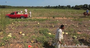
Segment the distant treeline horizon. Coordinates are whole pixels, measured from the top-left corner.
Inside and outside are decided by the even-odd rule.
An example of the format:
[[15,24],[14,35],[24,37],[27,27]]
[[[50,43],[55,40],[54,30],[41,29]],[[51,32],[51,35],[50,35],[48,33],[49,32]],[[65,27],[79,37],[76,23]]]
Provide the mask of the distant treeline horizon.
[[60,5],[56,6],[49,6],[51,5],[45,6],[14,6],[4,5],[0,5],[0,8],[48,8],[61,9],[75,9],[79,10],[80,9],[85,9],[83,10],[89,9],[90,11],[90,4],[86,4],[82,5],[77,5],[73,6],[69,5],[65,6]]

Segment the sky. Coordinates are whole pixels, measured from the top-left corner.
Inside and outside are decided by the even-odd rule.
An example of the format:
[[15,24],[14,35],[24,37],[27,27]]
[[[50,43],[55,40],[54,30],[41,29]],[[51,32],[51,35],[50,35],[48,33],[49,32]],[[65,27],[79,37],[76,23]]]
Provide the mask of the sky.
[[0,5],[4,5],[17,6],[46,6],[50,5],[51,6],[62,5],[66,6],[67,5],[71,5],[72,6],[77,5],[90,4],[90,0],[0,0]]

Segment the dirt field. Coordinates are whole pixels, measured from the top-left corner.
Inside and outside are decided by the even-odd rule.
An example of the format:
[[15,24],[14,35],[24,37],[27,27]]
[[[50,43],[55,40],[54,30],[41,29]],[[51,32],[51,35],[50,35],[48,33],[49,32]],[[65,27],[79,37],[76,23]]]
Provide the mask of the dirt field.
[[[64,40],[65,44],[69,45],[73,45],[78,44],[77,40],[82,39],[86,38],[84,39],[87,40],[89,40],[88,37],[85,37],[85,36],[90,34],[90,32],[89,34],[90,30],[88,29],[90,25],[90,23],[89,25],[90,21],[84,21],[80,22],[78,21],[74,21],[71,19],[65,19],[61,18],[61,19],[56,20],[58,19],[52,19],[44,21],[22,21],[14,22],[11,24],[7,26],[6,31],[7,35],[8,33],[12,33],[12,37],[13,36],[16,38],[11,38],[10,41],[8,41],[10,45],[9,44],[8,48],[12,46],[14,45],[12,44],[14,44],[18,45],[14,47],[16,48],[18,46],[22,47],[21,48],[25,47],[25,45],[22,44],[25,43],[27,47],[27,45],[30,45],[30,43],[33,47],[34,45],[34,48],[36,47],[35,46],[38,48],[42,48],[38,46],[40,46],[40,44],[42,45],[42,43],[40,43],[39,45],[39,42],[36,42],[37,38],[38,37],[43,35],[40,35],[39,30],[45,28],[49,29],[49,32],[54,35],[55,35],[55,32],[58,27],[62,24],[66,25],[65,26],[65,30],[64,31],[69,33],[69,35],[64,35]],[[74,42],[72,41],[75,40],[71,38],[75,35],[79,38]],[[24,38],[23,36],[18,33],[21,32],[25,34]],[[79,37],[78,33],[82,34],[86,34],[85,35],[81,35],[81,37]],[[33,35],[35,38],[34,40],[32,37]],[[34,43],[32,44],[32,42],[31,42],[33,39]],[[54,41],[52,40],[50,41],[50,40],[47,41],[49,41],[51,42],[52,41]]]
[[[0,23],[1,23],[0,25],[3,25],[1,26],[3,29],[0,28],[1,29],[0,32],[0,46],[1,46],[0,48],[28,48],[28,45],[31,45],[32,47],[33,48],[53,48],[55,47],[51,45],[55,42],[54,38],[55,40],[55,36],[56,30],[60,25],[64,24],[65,26],[64,33],[68,33],[69,34],[64,34],[64,40],[62,42],[64,43],[61,45],[73,45],[71,46],[78,44],[82,45],[82,44],[90,46],[90,36],[89,38],[90,34],[90,18],[88,17],[83,17],[83,16],[80,11],[79,13],[77,10],[72,11],[74,10],[66,10],[67,11],[63,10],[61,10],[61,12],[55,9],[53,11],[50,9],[51,10],[47,9],[41,10],[39,8],[40,11],[37,10],[32,9],[32,10],[35,14],[35,15],[33,13],[34,17],[33,15],[32,18],[22,19],[10,19],[2,17],[4,16],[2,13],[1,19],[2,19]],[[60,13],[60,15],[65,15],[64,17],[60,16],[59,17],[57,16],[58,17],[51,15],[52,16],[46,15],[48,16],[43,15],[39,16],[41,13],[39,12],[42,11],[43,11],[42,14],[46,12],[52,11],[52,12],[49,13],[53,14],[51,13],[58,14]],[[66,17],[66,15],[62,13],[65,12],[65,13],[70,13],[72,14],[67,14],[67,15]],[[54,13],[54,11],[57,11],[57,13]],[[78,12],[78,14],[74,14],[76,13]],[[68,15],[69,15],[71,16],[67,17]],[[70,12],[74,11],[73,12],[73,13]],[[5,15],[7,13],[6,11]],[[38,12],[38,13],[39,14],[35,13]],[[38,16],[34,16],[36,15],[37,14],[37,15]],[[13,11],[15,11],[14,9]]]

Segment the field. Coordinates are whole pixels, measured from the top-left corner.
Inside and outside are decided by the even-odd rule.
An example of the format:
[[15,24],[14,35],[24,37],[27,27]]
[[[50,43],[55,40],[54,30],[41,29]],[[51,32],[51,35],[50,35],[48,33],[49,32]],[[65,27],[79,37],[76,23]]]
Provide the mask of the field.
[[31,9],[27,8],[29,9],[27,10],[32,12],[32,18],[22,19],[17,19],[5,18],[5,15],[14,11],[22,11],[20,10],[24,11],[23,7],[22,9],[20,8],[15,8],[11,9],[0,9],[0,48],[28,48],[28,45],[31,45],[32,47],[33,48],[44,48],[42,47],[49,48],[55,48],[55,47],[51,45],[55,42],[55,37],[56,29],[62,24],[66,25],[65,26],[64,32],[68,34],[64,34],[63,46],[64,45],[74,45],[78,44],[82,45],[83,44],[89,46],[90,46],[90,18],[89,16],[85,17],[83,16],[83,12],[85,12],[85,10],[81,10],[67,9],[35,9],[35,8],[33,9],[29,8]]

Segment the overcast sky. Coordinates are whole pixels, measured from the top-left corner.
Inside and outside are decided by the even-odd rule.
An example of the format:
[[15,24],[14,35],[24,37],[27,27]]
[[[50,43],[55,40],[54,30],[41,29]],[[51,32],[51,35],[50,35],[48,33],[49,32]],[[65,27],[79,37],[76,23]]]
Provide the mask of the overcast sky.
[[48,5],[52,6],[61,5],[66,5],[64,6],[69,5],[74,6],[75,5],[79,5],[83,4],[81,5],[86,4],[90,4],[90,0],[0,0],[0,5],[5,5],[18,6],[47,6]]

